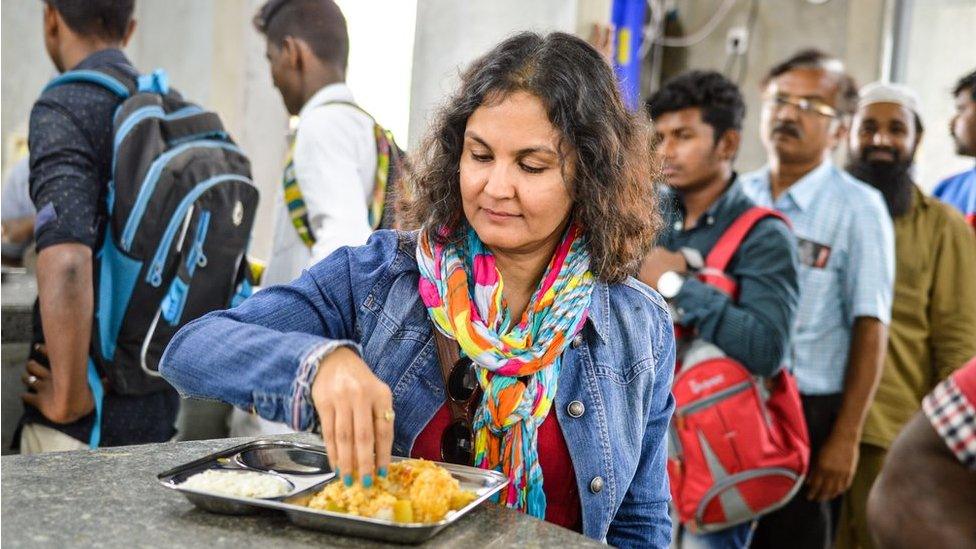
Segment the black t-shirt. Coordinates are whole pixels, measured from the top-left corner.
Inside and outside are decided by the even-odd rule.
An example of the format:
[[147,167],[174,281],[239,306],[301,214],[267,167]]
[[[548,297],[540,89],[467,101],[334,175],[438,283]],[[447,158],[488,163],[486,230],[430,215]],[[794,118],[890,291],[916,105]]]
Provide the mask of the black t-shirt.
[[[107,193],[112,167],[113,117],[120,100],[114,93],[100,86],[88,83],[68,83],[44,92],[32,107],[28,136],[30,156],[30,194],[36,208],[35,235],[37,251],[61,243],[79,243],[91,247],[96,253],[107,224]],[[103,409],[102,446],[167,441],[175,433],[173,425],[180,400],[174,389],[137,397],[107,393]],[[76,70],[94,70],[105,67],[136,76],[136,69],[119,49],[107,49],[93,53],[76,66]],[[67,425],[53,424],[34,408],[27,406],[21,423],[38,423],[52,427],[80,440],[88,441],[93,423],[93,415]],[[33,345],[44,341],[39,306],[35,303]]]

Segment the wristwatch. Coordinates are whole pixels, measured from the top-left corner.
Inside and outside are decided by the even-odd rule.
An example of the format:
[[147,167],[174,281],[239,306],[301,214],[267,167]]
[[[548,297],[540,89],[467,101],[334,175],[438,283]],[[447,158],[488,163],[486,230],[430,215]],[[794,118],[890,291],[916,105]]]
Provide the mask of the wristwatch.
[[679,293],[685,281],[684,277],[676,272],[672,271],[665,271],[659,278],[656,285],[659,293],[666,299],[672,299]]

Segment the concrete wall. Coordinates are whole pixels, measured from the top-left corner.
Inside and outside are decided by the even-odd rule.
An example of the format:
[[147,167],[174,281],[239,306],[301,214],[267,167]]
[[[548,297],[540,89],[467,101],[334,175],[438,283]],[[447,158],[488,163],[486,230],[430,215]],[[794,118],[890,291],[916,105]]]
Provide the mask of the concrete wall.
[[41,16],[43,8],[43,2],[24,2],[16,0],[3,0],[0,9],[2,13],[0,20],[0,63],[2,70],[0,77],[0,94],[2,98],[0,105],[0,128],[2,132],[2,168],[5,175],[16,152],[17,142],[26,138],[28,117],[30,108],[43,86],[57,72],[45,54],[41,32],[42,26]]
[[[802,48],[815,46],[841,58],[859,82],[873,81],[879,76],[882,45],[882,16],[885,0],[834,0],[817,5],[801,0],[756,0],[758,4],[757,18],[749,38],[749,48],[746,55],[747,68],[740,82],[747,108],[742,147],[738,159],[737,167],[741,173],[763,166],[766,156],[759,138],[760,81],[766,69]],[[684,55],[682,67],[723,71],[728,59],[725,47],[727,33],[731,27],[745,26],[751,1],[738,1],[712,34],[703,41],[680,52],[665,50],[665,56]],[[715,12],[718,1],[697,1],[681,0],[676,3],[685,34],[690,35],[702,26]],[[738,76],[738,68],[733,68],[730,75]]]
[[916,179],[923,188],[930,190],[944,177],[973,167],[974,159],[957,156],[947,125],[955,109],[951,90],[960,77],[976,69],[976,48],[973,37],[976,26],[976,1],[972,0],[913,1],[910,22],[908,55],[905,61],[905,82],[919,94],[921,115],[926,131],[916,158],[917,170]]
[[[740,171],[747,171],[765,164],[765,153],[759,139],[760,79],[767,68],[801,48],[814,46],[840,57],[861,85],[880,79],[883,72],[886,11],[895,0],[830,0],[822,4],[814,4],[805,0],[757,0],[758,16],[751,34],[745,74],[739,81],[746,99],[747,113],[743,143],[737,166]],[[976,68],[976,50],[972,42],[972,29],[976,28],[976,3],[972,0],[903,0],[908,11],[907,36],[901,37],[907,55],[901,61],[905,82],[919,92],[921,114],[928,129],[917,157],[917,183],[928,191],[943,177],[972,166],[973,160],[957,157],[946,127],[954,109],[949,91],[960,76]],[[723,71],[728,59],[724,46],[729,28],[746,25],[751,0],[739,0],[712,34],[699,44],[681,50],[665,49],[666,66],[685,68],[707,68]],[[676,4],[686,36],[700,28],[715,11],[718,1],[676,0]],[[729,75],[739,76],[736,68]],[[669,65],[668,58],[678,61]]]

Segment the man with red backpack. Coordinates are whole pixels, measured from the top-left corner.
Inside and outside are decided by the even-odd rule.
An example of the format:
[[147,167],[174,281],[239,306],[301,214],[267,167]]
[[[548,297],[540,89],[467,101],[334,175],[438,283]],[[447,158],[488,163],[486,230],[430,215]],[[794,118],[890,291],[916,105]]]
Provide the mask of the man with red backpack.
[[[742,389],[759,387],[753,376],[773,376],[779,369],[789,347],[790,330],[798,302],[797,253],[788,224],[772,212],[760,209],[742,192],[732,165],[740,143],[745,106],[739,89],[717,72],[692,71],[674,78],[648,100],[647,107],[656,128],[656,152],[663,164],[666,225],[659,244],[643,262],[639,278],[659,291],[672,305],[679,334],[679,368],[690,369],[703,350],[712,357],[724,356],[744,365]],[[718,512],[726,515],[717,523],[702,515],[689,523],[681,511],[683,494],[676,475],[698,476],[694,482],[719,484],[715,471],[691,471],[693,457],[689,454],[669,462],[675,503],[682,526],[679,547],[748,547],[757,508],[751,508],[734,518],[730,508]],[[690,391],[708,393],[728,381],[725,373],[690,382]],[[713,450],[695,444],[695,456],[707,455]],[[736,391],[724,389],[709,393],[717,398]],[[723,265],[714,263],[717,255],[724,255]],[[761,405],[753,407],[758,417],[762,415]],[[793,479],[797,484],[803,473],[801,469]],[[684,426],[672,425],[673,435]],[[751,395],[753,391],[745,391],[737,396]],[[682,400],[675,384],[676,398]],[[763,398],[756,389],[757,401]],[[674,422],[682,422],[679,413]]]

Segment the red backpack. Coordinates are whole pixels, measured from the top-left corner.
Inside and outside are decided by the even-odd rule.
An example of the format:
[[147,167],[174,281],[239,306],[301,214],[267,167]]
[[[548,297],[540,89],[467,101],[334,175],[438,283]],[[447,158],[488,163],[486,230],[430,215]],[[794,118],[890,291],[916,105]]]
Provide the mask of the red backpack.
[[[673,504],[683,526],[694,532],[712,532],[751,520],[785,505],[802,485],[809,461],[810,447],[797,385],[792,375],[783,368],[771,378],[760,379],[715,346],[688,333],[690,343],[682,352],[672,391],[676,401],[676,409],[669,428],[669,450],[668,469]],[[737,283],[723,271],[752,227],[761,219],[775,217],[788,221],[775,211],[755,206],[736,219],[707,256],[704,268],[698,274],[699,279],[738,300]]]

